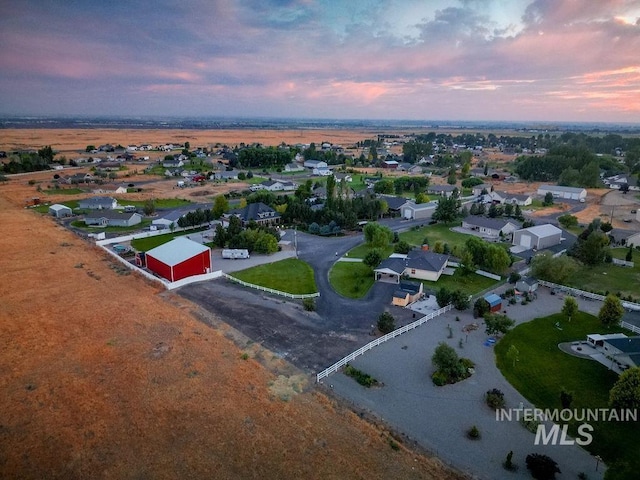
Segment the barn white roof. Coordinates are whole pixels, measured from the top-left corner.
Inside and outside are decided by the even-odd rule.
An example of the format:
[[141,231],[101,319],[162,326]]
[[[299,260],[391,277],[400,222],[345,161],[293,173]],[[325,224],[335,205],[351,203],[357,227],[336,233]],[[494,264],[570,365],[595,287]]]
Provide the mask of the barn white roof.
[[558,228],[551,224],[542,224],[544,225],[539,225],[520,230],[522,231],[526,230],[540,238],[546,237],[558,234],[558,233],[562,233],[562,230]]
[[198,243],[189,239],[184,236],[180,236],[169,242],[152,249],[147,252],[147,255],[152,257],[169,266],[174,266],[183,262],[205,251],[209,250],[209,247]]

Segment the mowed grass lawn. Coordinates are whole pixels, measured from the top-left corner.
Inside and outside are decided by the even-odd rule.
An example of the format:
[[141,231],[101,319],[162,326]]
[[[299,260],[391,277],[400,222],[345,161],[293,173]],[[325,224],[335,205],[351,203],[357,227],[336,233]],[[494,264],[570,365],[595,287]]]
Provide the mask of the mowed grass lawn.
[[374,284],[374,274],[371,268],[360,262],[336,262],[329,273],[329,279],[330,283],[336,292],[345,297],[354,299],[363,297]]
[[[189,205],[192,203],[191,201],[177,198],[162,198],[158,199],[153,199],[153,202],[156,208],[164,209],[181,207]],[[141,201],[127,200],[126,198],[119,200],[119,203],[123,205],[130,205],[142,208],[146,205],[146,201]]]
[[[587,334],[619,332],[620,328],[606,330],[596,317],[580,311],[570,323],[562,313],[536,319],[518,326],[506,334],[495,347],[497,365],[507,380],[537,408],[561,408],[560,393],[563,388],[572,393],[573,400],[570,409],[607,408],[609,391],[617,379],[617,375],[596,361],[574,357],[563,352],[558,347],[559,343],[585,340]],[[640,450],[640,423],[600,422],[594,424],[593,443],[586,447],[592,453],[601,455],[606,463],[621,459],[634,460]],[[507,352],[512,344],[519,350],[519,359],[514,368],[512,360],[507,358]],[[570,432],[575,436],[577,425],[570,425]],[[562,331],[554,326],[559,321]],[[561,457],[556,459],[561,467]]]
[[[633,254],[633,260],[635,264],[633,268],[604,263],[593,267],[585,266],[581,266],[578,272],[567,281],[568,285],[584,290],[598,292],[604,294],[605,292],[616,293],[620,292],[623,297],[632,296],[636,301],[640,300],[640,251],[634,249]],[[628,251],[626,248],[618,248],[609,250],[614,258],[624,259]]]
[[317,292],[317,287],[315,282],[313,270],[310,265],[301,260],[291,258],[269,264],[261,265],[237,272],[233,272],[232,276],[246,282],[292,294],[308,294]]
[[170,241],[177,237],[182,236],[201,231],[206,230],[206,226],[201,228],[188,230],[149,237],[135,239],[131,240],[131,245],[135,250],[145,252]]
[[447,243],[451,249],[455,245],[464,245],[467,240],[471,236],[449,230],[452,228],[460,226],[462,222],[453,222],[455,223],[437,224],[422,227],[405,232],[399,234],[400,239],[405,241],[411,245],[417,246],[421,246],[426,236],[431,249],[439,241],[443,243]]
[[444,287],[451,291],[456,290],[460,290],[467,295],[474,295],[492,287],[497,287],[501,282],[473,273],[463,275],[460,269],[455,269],[455,273],[451,276],[442,274],[437,282],[425,281],[422,282],[426,291],[429,290],[437,291],[439,289]]
[[84,220],[77,220],[72,222],[71,221],[71,225],[76,228],[82,229],[88,231],[94,231],[96,230],[115,233],[122,232],[122,233],[131,232],[148,228],[151,224],[151,220],[144,220],[140,223],[132,226],[127,227],[121,226],[106,226],[108,227],[100,226],[87,226]]

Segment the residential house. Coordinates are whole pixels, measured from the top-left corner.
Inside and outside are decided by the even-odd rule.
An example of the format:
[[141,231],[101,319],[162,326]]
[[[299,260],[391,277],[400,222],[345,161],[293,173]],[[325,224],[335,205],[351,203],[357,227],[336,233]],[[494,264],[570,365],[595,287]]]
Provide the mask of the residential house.
[[564,186],[550,185],[542,185],[538,188],[537,193],[538,195],[543,197],[549,192],[551,192],[554,198],[574,200],[581,200],[586,199],[587,194],[586,189],[582,188],[568,187]]
[[491,185],[489,184],[483,183],[472,187],[472,193],[474,196],[478,196],[482,195],[482,192],[486,190],[488,194],[491,190]]
[[280,221],[280,215],[272,208],[261,202],[247,204],[246,207],[233,210],[224,215],[228,218],[232,216],[238,216],[242,221],[243,227],[250,222],[253,221],[261,225],[277,225]]
[[166,168],[176,168],[183,167],[184,165],[184,161],[180,158],[175,158],[171,159],[164,159],[162,162],[162,166]]
[[93,176],[89,173],[78,173],[68,176],[66,176],[61,179],[61,183],[72,184],[90,183],[94,180]]
[[234,170],[230,171],[222,171],[214,172],[212,176],[214,180],[226,181],[231,180],[237,180],[238,178],[238,174],[241,172],[237,170]]
[[334,173],[333,175],[337,182],[339,182],[343,181],[348,183],[352,183],[353,179],[351,175],[346,173]]
[[92,197],[80,200],[79,203],[79,209],[117,209],[117,199],[110,197],[96,196],[98,197]]
[[308,160],[304,161],[304,166],[305,168],[313,170],[319,168],[328,168],[328,164],[326,162],[317,160]]
[[555,226],[550,224],[544,224],[518,230],[513,233],[513,245],[520,247],[522,251],[530,249],[534,249],[539,250],[560,244],[562,240],[562,230]]
[[640,246],[640,231],[635,231],[617,228],[613,228],[608,234],[612,244],[616,245],[625,246]]
[[532,196],[525,194],[517,194],[502,192],[501,193],[504,199],[504,204],[509,204],[523,206],[528,206],[532,204]]
[[419,165],[412,165],[407,168],[407,171],[409,174],[416,175],[422,174],[424,171],[423,167]]
[[392,304],[396,306],[405,307],[419,300],[423,295],[423,284],[420,282],[415,282],[401,281],[398,288],[393,295]]
[[448,198],[452,196],[454,192],[458,190],[455,185],[432,185],[427,188],[427,193],[439,195],[444,196]]
[[468,229],[479,233],[483,236],[495,239],[501,236],[508,236],[521,227],[519,223],[512,219],[500,218],[491,218],[482,216],[470,215],[465,218],[462,222],[462,228]]
[[386,160],[382,162],[382,168],[389,169],[397,169],[399,165],[397,161],[391,160]]
[[290,163],[286,165],[285,166],[285,171],[288,172],[293,172],[304,171],[304,167],[297,163]]
[[105,227],[109,226],[124,227],[130,227],[142,223],[142,216],[135,212],[125,212],[110,210],[96,210],[85,215],[85,224],[89,226],[98,226]]
[[313,169],[313,175],[320,176],[329,176],[333,173],[332,172],[328,167],[318,167]]
[[297,185],[293,182],[281,180],[268,180],[251,186],[250,190],[254,191],[261,190],[265,190],[273,192],[280,191],[292,191],[296,189]]
[[396,216],[401,214],[402,206],[406,204],[409,200],[407,198],[390,195],[377,195],[378,198],[386,203],[388,207],[388,210],[391,216]]
[[408,277],[436,282],[444,272],[449,258],[448,255],[434,253],[429,251],[421,250],[412,250],[406,255],[395,254],[384,260],[380,264],[374,271],[376,281],[383,281],[399,284],[402,277]]

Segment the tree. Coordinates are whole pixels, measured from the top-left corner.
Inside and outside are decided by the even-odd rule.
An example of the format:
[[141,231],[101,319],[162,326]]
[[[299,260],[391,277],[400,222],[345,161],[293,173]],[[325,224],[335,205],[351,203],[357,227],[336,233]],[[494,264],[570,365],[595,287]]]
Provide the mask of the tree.
[[218,219],[228,210],[229,206],[228,201],[224,195],[220,195],[215,197],[214,202],[212,209],[213,218]]
[[450,293],[450,301],[457,310],[466,310],[469,306],[469,296],[462,291],[458,289]]
[[436,291],[436,299],[438,306],[442,308],[450,303],[451,303],[451,296],[452,294],[446,287],[442,287]]
[[562,473],[556,462],[546,455],[533,453],[535,454],[528,454],[525,461],[527,467],[530,471],[533,478],[537,480],[551,480],[555,479],[555,473]]
[[97,149],[96,148],[94,145],[87,145],[84,151],[88,153],[93,151]]
[[460,205],[458,195],[454,193],[448,198],[444,197],[438,200],[438,203],[432,217],[433,220],[440,222],[452,222],[458,217]]
[[493,335],[504,334],[508,332],[511,327],[516,323],[511,319],[505,315],[499,314],[488,314],[484,317],[486,326],[486,330],[485,330],[488,335]]
[[373,269],[379,265],[382,260],[382,256],[381,252],[377,249],[372,249],[364,256],[363,263],[367,266]]
[[552,254],[547,251],[537,255],[532,259],[531,266],[532,276],[551,282],[560,284],[564,284],[566,280],[576,273],[578,266],[575,260],[565,255],[554,258]]
[[363,229],[365,241],[372,246],[378,248],[384,248],[393,240],[393,232],[387,227],[374,222],[368,222]]
[[553,195],[552,192],[547,192],[545,195],[543,202],[543,206],[549,206],[553,205],[554,201]]
[[458,378],[462,374],[461,370],[462,366],[459,358],[455,350],[450,346],[442,342],[440,342],[436,348],[432,357],[432,362],[436,369],[444,374],[447,378],[454,379]]
[[559,217],[558,218],[558,222],[565,228],[569,228],[574,227],[578,225],[578,220],[576,216],[570,214],[566,214]]
[[571,296],[567,296],[564,301],[564,303],[561,312],[568,317],[569,322],[571,321],[572,317],[576,315],[578,311],[578,306],[577,302],[575,298]]
[[395,329],[395,319],[390,313],[385,311],[379,317],[377,322],[377,326],[379,331],[384,334],[391,332]]
[[613,294],[609,294],[605,299],[603,304],[599,312],[598,317],[604,326],[610,327],[618,325],[624,313],[624,309],[619,298]]
[[52,162],[55,155],[51,146],[45,146],[37,151],[38,156],[46,162],[47,164]]
[[144,202],[143,211],[146,216],[150,216],[154,214],[155,212],[155,204],[153,200],[148,200]]
[[631,245],[630,244],[629,249],[625,257],[625,260],[629,262],[633,261],[633,245]]
[[406,254],[408,254],[411,249],[411,247],[406,241],[402,240],[395,245],[394,250],[395,253]]
[[610,391],[609,398],[609,403],[612,408],[619,409],[632,409],[636,410],[640,409],[640,367],[636,367],[629,369],[622,373]]
[[490,311],[490,304],[483,298],[479,298],[474,302],[473,314],[474,318],[483,317]]

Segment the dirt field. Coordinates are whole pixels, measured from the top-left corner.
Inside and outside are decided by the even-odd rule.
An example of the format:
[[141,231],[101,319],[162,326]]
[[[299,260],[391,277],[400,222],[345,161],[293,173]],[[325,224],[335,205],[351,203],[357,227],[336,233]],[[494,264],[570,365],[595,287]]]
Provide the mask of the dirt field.
[[436,460],[397,446],[384,429],[373,425],[315,389],[302,374],[225,325],[222,318],[210,319],[214,328],[200,321],[204,313],[187,301],[122,270],[95,247],[85,243],[50,219],[21,207],[23,199],[32,195],[33,189],[23,178],[0,185],[1,249],[0,376],[0,478],[377,478],[411,478],[460,479]]

